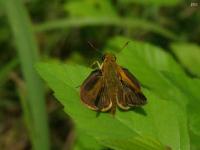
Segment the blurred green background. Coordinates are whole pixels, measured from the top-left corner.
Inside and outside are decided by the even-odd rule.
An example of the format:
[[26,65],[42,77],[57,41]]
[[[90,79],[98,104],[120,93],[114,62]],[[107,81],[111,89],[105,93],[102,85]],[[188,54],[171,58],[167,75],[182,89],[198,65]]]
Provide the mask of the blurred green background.
[[[69,149],[74,146],[74,125],[69,116],[64,113],[62,109],[62,105],[56,101],[51,92],[42,82],[35,69],[35,64],[41,60],[47,61],[83,64],[88,67],[92,62],[100,57],[88,44],[88,40],[100,50],[103,50],[110,39],[117,36],[125,37],[134,40],[147,42],[162,48],[175,59],[184,70],[187,75],[192,78],[200,78],[200,2],[192,0],[191,1],[175,0],[50,0],[0,0],[0,150],[14,150],[39,149],[43,150],[52,149]],[[195,144],[190,147],[194,150],[200,148],[200,144]],[[193,141],[200,141],[194,134]]]

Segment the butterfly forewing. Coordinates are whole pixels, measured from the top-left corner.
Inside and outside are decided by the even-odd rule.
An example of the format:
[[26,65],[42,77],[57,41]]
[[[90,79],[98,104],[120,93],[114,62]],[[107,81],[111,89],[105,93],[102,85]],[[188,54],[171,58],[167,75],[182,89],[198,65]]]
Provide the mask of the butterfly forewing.
[[140,106],[146,104],[146,98],[142,93],[140,89],[140,85],[138,81],[127,69],[123,68],[124,69],[120,69],[121,81],[121,86],[122,84],[121,92],[117,95],[121,95],[123,96],[118,96],[117,102],[119,107],[122,109],[130,109],[128,108],[133,107]]
[[105,111],[109,110],[110,107],[111,109],[112,103],[112,102],[107,99],[109,98],[108,95],[106,93],[106,89],[102,75],[101,70],[96,70],[92,72],[82,84],[80,90],[81,88],[80,94],[82,102],[87,105],[90,109],[100,111]]
[[126,78],[122,77],[122,81],[123,80],[130,83],[131,82],[133,82],[129,85],[133,86],[134,85],[133,89],[134,88],[138,88],[136,89],[140,90],[140,84],[138,80],[128,69],[124,68],[122,68],[123,73],[125,74]]
[[102,75],[100,70],[96,70],[92,72],[91,72],[89,76],[87,78],[83,83],[81,86],[80,90],[80,94],[82,102],[87,105],[90,109],[97,110],[97,108],[95,104],[95,100],[97,99],[98,95],[101,90],[102,86]]

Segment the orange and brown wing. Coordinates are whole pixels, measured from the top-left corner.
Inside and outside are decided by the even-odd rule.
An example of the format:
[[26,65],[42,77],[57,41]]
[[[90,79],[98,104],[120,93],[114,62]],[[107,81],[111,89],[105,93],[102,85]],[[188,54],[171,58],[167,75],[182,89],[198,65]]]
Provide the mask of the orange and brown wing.
[[120,74],[122,87],[123,88],[119,89],[118,95],[118,99],[117,102],[119,107],[123,109],[129,109],[130,107],[141,106],[145,104],[146,104],[146,98],[141,91],[140,85],[139,82],[134,75],[131,74],[128,70],[124,68],[120,68]]
[[110,109],[112,105],[112,102],[108,100],[107,95],[106,89],[103,78],[101,71],[102,70],[96,70],[92,72],[83,83],[80,88],[80,91],[81,101],[89,107],[90,109],[100,111],[106,111]]
[[98,109],[96,110],[100,111],[105,112],[111,109],[112,105],[112,102],[110,97],[109,96],[108,89],[107,91],[107,87],[105,84],[99,93],[97,99],[95,101],[95,105]]
[[131,73],[130,73],[128,69],[124,68],[121,68],[120,66],[120,70],[119,73],[120,71],[121,80],[126,83],[131,87],[134,89],[136,90],[134,91],[140,91],[141,89],[141,88],[140,84],[137,78]]

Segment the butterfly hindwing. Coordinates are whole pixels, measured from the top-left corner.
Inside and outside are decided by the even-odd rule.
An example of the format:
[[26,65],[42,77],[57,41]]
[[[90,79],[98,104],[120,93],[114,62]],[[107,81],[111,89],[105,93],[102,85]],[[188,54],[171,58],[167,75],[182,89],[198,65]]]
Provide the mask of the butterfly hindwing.
[[146,103],[146,99],[142,92],[140,91],[141,92],[136,92],[131,86],[124,82],[123,83],[123,88],[124,90],[123,95],[126,100],[126,104],[131,107],[144,105]]
[[97,107],[99,111],[105,112],[109,110],[112,106],[112,102],[108,94],[107,86],[105,84],[104,86],[99,93],[99,96],[97,98],[95,102],[95,104]]

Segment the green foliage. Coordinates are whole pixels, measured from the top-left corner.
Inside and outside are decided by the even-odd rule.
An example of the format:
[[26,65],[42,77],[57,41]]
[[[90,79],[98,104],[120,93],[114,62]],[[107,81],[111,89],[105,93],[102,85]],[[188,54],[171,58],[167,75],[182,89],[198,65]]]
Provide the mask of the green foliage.
[[18,60],[16,59],[12,59],[14,60],[9,61],[4,67],[1,71],[0,69],[0,89],[6,81],[7,79],[7,77],[12,70],[12,69],[16,67],[18,63]]
[[192,74],[196,76],[200,77],[200,47],[198,45],[189,43],[173,43],[171,47],[172,47],[172,51],[176,56],[185,68]]
[[149,20],[142,18],[139,16],[121,16],[121,14],[117,11],[113,5],[112,6],[111,0],[79,0],[75,1],[66,2],[63,9],[70,15],[67,17],[62,19],[46,22],[36,26],[35,29],[37,31],[43,31],[55,29],[61,29],[61,28],[65,29],[68,27],[72,27],[95,26],[104,26],[106,25],[119,27],[123,29],[127,30],[131,29],[136,31],[138,28],[148,32],[154,32],[170,39],[172,39],[177,40],[178,38],[175,34],[154,21],[153,22]]
[[[157,149],[159,150],[164,149],[168,146],[175,150],[186,150],[190,149],[190,144],[194,147],[198,145],[194,142],[189,140],[189,132],[198,137],[199,133],[199,127],[200,121],[198,116],[200,112],[198,108],[200,100],[198,93],[198,89],[200,89],[199,79],[194,80],[188,77],[170,55],[162,50],[162,49],[146,43],[133,41],[121,52],[117,56],[118,63],[128,69],[135,74],[143,86],[143,90],[148,100],[148,104],[142,108],[137,109],[125,112],[117,111],[115,118],[106,113],[101,113],[99,117],[96,117],[96,113],[88,109],[80,102],[79,93],[79,88],[77,88],[89,74],[91,70],[83,66],[75,65],[52,63],[40,63],[37,68],[42,77],[54,91],[57,98],[65,107],[65,112],[69,114],[72,117],[76,124],[77,128],[94,138],[101,144],[110,148],[123,150],[136,149],[142,150]],[[130,39],[118,37],[110,40],[106,49],[120,49],[125,42],[130,41]]]
[[[183,71],[179,65],[175,61],[172,57],[161,49],[151,45],[140,42],[134,42],[127,47],[128,53],[121,52],[120,55],[124,55],[122,61],[120,56],[119,59],[119,63],[126,67],[127,63],[134,68],[130,71],[134,72],[141,82],[146,86],[151,89],[151,92],[153,92],[161,98],[171,100],[175,102],[184,109],[186,109],[189,116],[189,125],[191,130],[197,134],[199,134],[199,128],[200,120],[198,116],[200,114],[200,110],[197,108],[200,104],[200,96],[198,92],[200,88],[200,79],[192,79],[187,76]],[[112,49],[119,49],[121,45],[130,39],[120,38],[116,38],[109,43],[109,44]],[[129,60],[127,59],[130,55],[134,55],[134,59]],[[136,68],[135,66],[140,66]],[[143,64],[143,67],[140,65]]]
[[[47,119],[45,105],[44,93],[42,83],[37,74],[34,68],[33,64],[39,61],[39,56],[38,52],[39,52],[37,45],[36,40],[33,33],[32,26],[30,21],[26,10],[21,0],[8,0],[2,2],[5,10],[5,14],[6,14],[13,34],[16,46],[16,49],[19,55],[19,59],[22,69],[23,76],[25,77],[26,83],[27,91],[23,93],[23,98],[22,102],[23,110],[26,122],[28,125],[29,132],[31,139],[33,149],[42,150],[48,150],[50,146],[49,145],[49,137],[48,132]],[[12,67],[17,63],[15,59],[13,63],[12,61],[7,67],[6,72],[11,70]],[[21,90],[23,89],[18,89]]]
[[[94,1],[88,0],[83,0],[81,1],[72,1],[66,4],[65,9],[66,7],[66,11],[70,13],[70,16],[77,17],[88,17],[86,16],[92,17],[90,16],[99,17],[116,17],[117,15],[110,1],[108,0],[103,0],[99,1],[95,0]],[[80,9],[80,8],[84,8],[85,9]]]
[[98,143],[97,142],[94,138],[94,137],[88,135],[84,132],[80,130],[79,130],[77,134],[78,140],[77,138],[76,143],[74,147],[74,150],[102,150],[102,146]]
[[180,3],[181,0],[120,0],[121,3],[130,3],[128,4],[132,3],[136,3],[144,5],[149,5],[164,6],[172,6],[177,4]]
[[[79,18],[75,17],[70,17],[72,18],[66,18],[54,21],[45,22],[45,23],[39,25],[35,25],[35,31],[39,32],[51,30],[56,29],[66,29],[66,27],[79,27],[98,26],[114,26],[119,27],[125,29],[142,29],[146,31],[151,31],[161,35],[170,39],[177,40],[178,38],[174,33],[160,26],[160,25],[150,21],[142,19],[136,18],[130,18],[126,17],[126,18],[115,17],[109,18],[111,17],[98,17],[100,18],[92,17],[83,17]],[[123,21],[123,25],[122,23]]]

